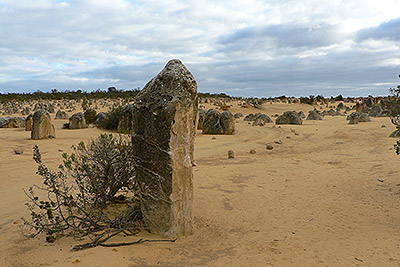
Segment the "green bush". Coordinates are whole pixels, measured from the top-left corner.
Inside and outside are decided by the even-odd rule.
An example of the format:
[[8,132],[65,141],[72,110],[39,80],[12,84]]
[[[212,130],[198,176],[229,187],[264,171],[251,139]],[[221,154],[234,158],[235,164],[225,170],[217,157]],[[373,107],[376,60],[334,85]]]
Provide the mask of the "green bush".
[[[68,235],[82,236],[89,235],[94,236],[93,242],[82,247],[94,247],[104,242],[109,238],[97,234],[107,232],[112,236],[121,232],[134,234],[143,226],[139,200],[136,200],[135,161],[132,155],[132,145],[129,138],[123,136],[115,137],[110,134],[102,134],[87,145],[83,142],[73,147],[75,152],[70,155],[63,153],[63,162],[59,167],[59,171],[55,172],[46,167],[42,161],[39,149],[35,144],[33,157],[38,166],[37,174],[43,177],[43,185],[39,186],[34,185],[25,192],[28,198],[27,206],[30,210],[31,220],[24,219],[24,225],[20,228],[25,236],[33,237],[41,233],[45,233],[47,242],[55,242],[58,238]],[[108,207],[115,207],[115,205],[123,205],[110,214]],[[36,195],[36,190],[42,191]]]
[[84,142],[80,142],[77,146],[73,146],[75,152],[70,155],[63,153],[64,160],[62,168],[67,170],[75,180],[81,191],[87,192],[92,200],[100,204],[104,205],[108,202],[113,200],[115,196],[121,189],[125,188],[133,191],[135,182],[134,161],[132,154],[132,144],[129,138],[121,136],[115,137],[111,134],[102,134],[86,146]]
[[117,130],[123,107],[124,106],[113,106],[110,111],[107,120],[104,124],[105,128],[108,129],[113,130]]
[[94,123],[94,122],[96,118],[97,113],[96,110],[89,108],[90,109],[86,109],[85,113],[84,111],[84,116],[87,124],[91,124]]

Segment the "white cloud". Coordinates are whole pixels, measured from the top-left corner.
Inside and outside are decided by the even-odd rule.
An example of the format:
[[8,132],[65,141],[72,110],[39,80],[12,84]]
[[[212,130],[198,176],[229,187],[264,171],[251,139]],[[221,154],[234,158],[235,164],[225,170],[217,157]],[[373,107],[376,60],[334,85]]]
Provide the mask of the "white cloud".
[[[365,95],[370,94],[369,90],[382,94],[388,90],[383,86],[396,77],[398,64],[393,64],[400,56],[396,26],[400,2],[396,0],[379,1],[369,0],[303,0],[233,0],[229,1],[193,0],[184,1],[172,0],[62,0],[0,0],[0,91],[27,90],[71,89],[84,87],[89,90],[111,86],[130,88],[141,86],[159,71],[170,58],[180,58],[194,73],[198,81],[200,90],[216,92],[249,93],[258,96],[280,94],[289,89],[295,94],[309,94],[308,90],[320,90],[322,94],[360,86],[356,83],[365,84]],[[369,82],[357,81],[354,77],[362,79],[363,75],[368,76]],[[340,81],[329,74],[340,72]]]

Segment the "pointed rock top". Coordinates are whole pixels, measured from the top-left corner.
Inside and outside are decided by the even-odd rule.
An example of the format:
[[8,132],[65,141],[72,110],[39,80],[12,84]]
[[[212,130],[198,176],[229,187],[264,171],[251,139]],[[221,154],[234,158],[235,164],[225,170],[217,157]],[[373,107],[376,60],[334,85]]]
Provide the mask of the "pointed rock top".
[[195,98],[197,95],[197,84],[192,74],[179,59],[174,59],[169,61],[161,72],[146,84],[142,91],[138,95],[135,99],[139,102],[145,102],[149,103],[154,102],[155,98],[158,98],[159,100],[170,101],[176,97],[180,98],[181,97],[186,98],[184,97]]

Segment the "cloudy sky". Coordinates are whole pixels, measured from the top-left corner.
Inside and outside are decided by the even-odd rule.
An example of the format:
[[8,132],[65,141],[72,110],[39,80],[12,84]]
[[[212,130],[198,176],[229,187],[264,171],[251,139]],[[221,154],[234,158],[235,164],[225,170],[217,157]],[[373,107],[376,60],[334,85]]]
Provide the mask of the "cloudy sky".
[[189,0],[185,1],[171,0],[0,0],[0,92],[23,92],[75,89],[90,91],[99,88],[104,90],[111,86],[127,89],[142,87],[163,68],[167,61],[174,58],[181,59],[198,81],[199,91],[215,93],[223,92],[238,96],[304,96],[321,94],[327,97],[340,94],[348,96],[387,95],[389,88],[397,85],[400,81],[397,77],[400,72],[400,0]]

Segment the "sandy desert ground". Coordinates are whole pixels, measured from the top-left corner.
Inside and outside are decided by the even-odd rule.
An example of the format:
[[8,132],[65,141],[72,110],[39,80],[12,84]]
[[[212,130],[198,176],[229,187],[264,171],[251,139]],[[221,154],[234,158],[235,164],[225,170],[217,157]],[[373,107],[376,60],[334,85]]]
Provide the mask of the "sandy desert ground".
[[[36,166],[32,158],[32,148],[34,144],[39,144],[45,164],[55,169],[61,161],[61,150],[69,153],[71,145],[98,135],[103,131],[92,127],[81,130],[63,130],[62,125],[66,120],[54,120],[57,138],[37,141],[29,139],[31,134],[21,129],[0,129],[0,266],[191,266],[196,265],[219,266],[400,266],[400,186],[399,169],[400,157],[395,154],[393,147],[396,140],[387,136],[395,129],[388,118],[371,118],[372,122],[349,125],[344,116],[325,116],[322,121],[304,121],[302,125],[291,125],[255,127],[240,119],[236,125],[238,134],[231,136],[222,136],[203,135],[198,131],[195,148],[195,200],[194,204],[195,232],[192,236],[181,237],[174,243],[147,243],[125,247],[111,248],[99,247],[70,253],[71,246],[85,242],[71,238],[63,238],[52,244],[46,243],[43,236],[33,239],[27,239],[20,234],[21,216],[30,216],[24,204],[26,199],[22,189],[41,182],[41,178],[35,174]],[[287,110],[303,110],[306,115],[313,107],[309,105],[276,103],[271,105],[267,104],[262,112],[268,115],[281,114]],[[240,108],[235,104],[231,111],[246,114],[261,111],[250,108]],[[274,144],[274,150],[266,150],[265,145],[281,139],[283,144]],[[132,241],[139,238],[120,236],[113,241]],[[235,159],[228,159],[227,150],[234,150]],[[15,148],[22,148],[25,152],[21,156],[14,153]],[[160,237],[144,233],[140,235],[155,239]],[[258,153],[248,153],[253,147]],[[298,135],[293,134],[292,127]]]

